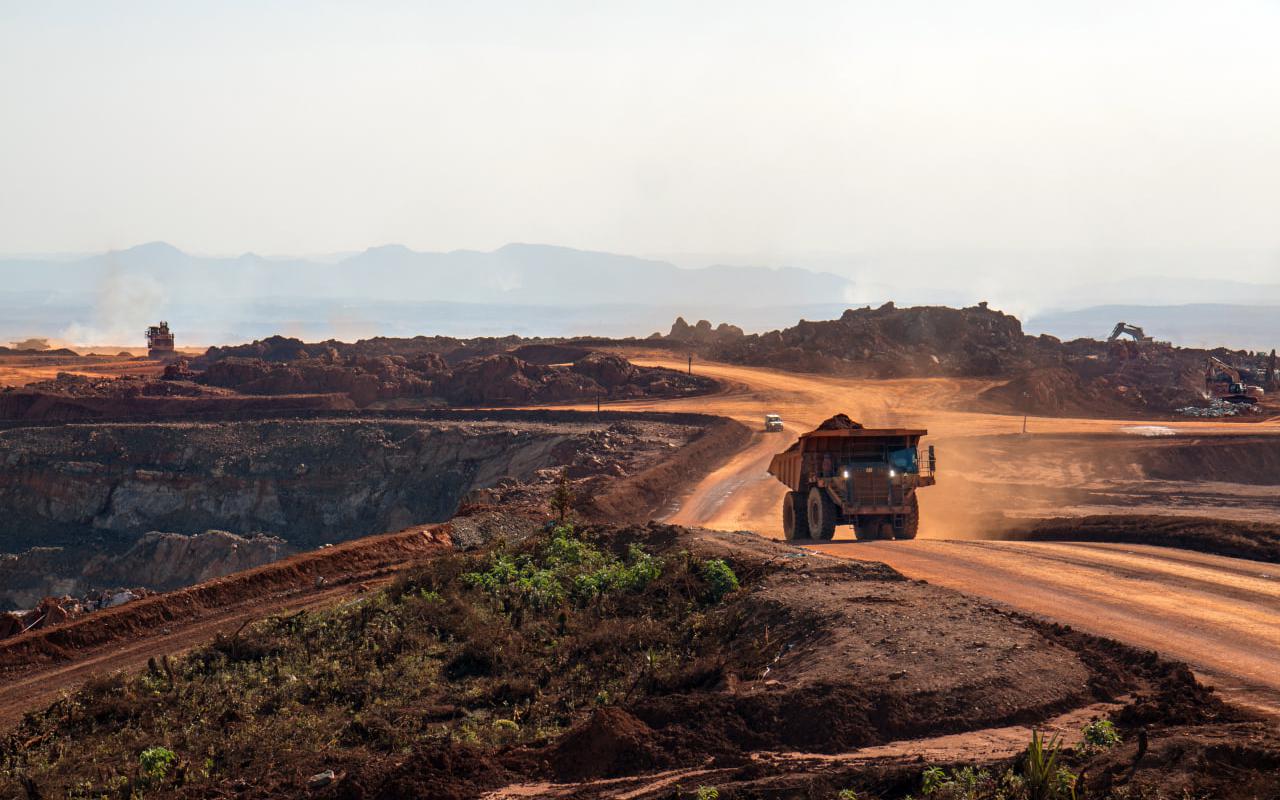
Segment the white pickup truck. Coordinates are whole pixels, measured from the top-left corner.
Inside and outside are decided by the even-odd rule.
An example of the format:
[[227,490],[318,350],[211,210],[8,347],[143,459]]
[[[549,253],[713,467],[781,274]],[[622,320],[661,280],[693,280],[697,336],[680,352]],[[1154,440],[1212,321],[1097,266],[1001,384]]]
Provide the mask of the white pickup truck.
[[780,432],[784,430],[783,422],[780,416],[776,414],[767,414],[765,417],[764,428],[766,432]]

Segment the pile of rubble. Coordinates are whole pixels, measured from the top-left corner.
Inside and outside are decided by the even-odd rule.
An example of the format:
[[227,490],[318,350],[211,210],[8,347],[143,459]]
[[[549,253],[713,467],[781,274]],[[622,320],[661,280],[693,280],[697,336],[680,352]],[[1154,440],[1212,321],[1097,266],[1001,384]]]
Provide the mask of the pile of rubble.
[[92,593],[83,598],[63,597],[46,597],[34,608],[25,612],[0,612],[0,640],[56,624],[93,612],[126,604],[150,595],[151,591],[142,588],[110,590]]
[[1187,406],[1176,409],[1176,413],[1186,416],[1200,418],[1215,418],[1234,417],[1252,413],[1260,413],[1261,409],[1254,405],[1238,403],[1231,403],[1219,398],[1214,398],[1208,406]]

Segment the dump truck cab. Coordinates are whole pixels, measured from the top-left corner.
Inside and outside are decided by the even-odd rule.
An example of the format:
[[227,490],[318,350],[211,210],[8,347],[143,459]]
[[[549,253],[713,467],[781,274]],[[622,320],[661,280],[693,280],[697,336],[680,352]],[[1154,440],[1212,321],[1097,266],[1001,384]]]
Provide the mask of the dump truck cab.
[[764,420],[764,430],[767,432],[780,432],[784,430],[782,418],[777,414],[766,414]]
[[768,472],[789,488],[783,503],[783,527],[787,539],[831,540],[837,525],[853,525],[858,539],[914,539],[919,523],[918,489],[935,484],[937,460],[932,445],[922,452],[919,441],[928,433],[923,429],[866,429],[841,414],[801,437],[787,450],[774,456]]

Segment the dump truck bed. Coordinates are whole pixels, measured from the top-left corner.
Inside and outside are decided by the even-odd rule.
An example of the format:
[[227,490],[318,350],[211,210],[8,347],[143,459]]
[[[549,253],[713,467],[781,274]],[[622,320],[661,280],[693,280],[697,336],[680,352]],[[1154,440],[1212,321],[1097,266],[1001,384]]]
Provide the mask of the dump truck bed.
[[802,490],[808,483],[807,476],[821,474],[824,457],[829,457],[832,464],[852,462],[863,463],[887,463],[890,451],[917,447],[921,438],[927,435],[927,430],[902,428],[886,429],[859,429],[817,430],[802,434],[789,449],[772,457],[768,472],[793,491]]

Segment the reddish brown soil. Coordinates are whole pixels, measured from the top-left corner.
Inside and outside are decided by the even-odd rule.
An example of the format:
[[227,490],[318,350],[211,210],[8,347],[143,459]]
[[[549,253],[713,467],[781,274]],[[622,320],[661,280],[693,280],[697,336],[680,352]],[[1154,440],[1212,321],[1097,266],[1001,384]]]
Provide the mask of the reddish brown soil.
[[[0,678],[8,679],[0,689],[0,728],[68,686],[108,667],[114,669],[145,662],[148,657],[184,649],[230,627],[286,609],[324,603],[351,594],[354,585],[384,576],[442,547],[454,528],[469,544],[520,534],[519,520],[469,509],[446,525],[364,538],[297,556],[255,569],[86,616],[67,624],[0,641]],[[610,522],[640,522],[739,448],[747,433],[740,423],[697,414],[650,415],[660,420],[703,427],[703,433],[650,468],[609,484],[607,492],[585,499],[579,511],[584,517]],[[437,418],[583,422],[584,414],[570,411],[496,411],[488,412],[433,412]],[[631,413],[607,412],[587,419],[611,422],[635,418]],[[324,586],[316,586],[317,577],[325,578]]]
[[65,625],[34,631],[0,642],[0,726],[12,723],[22,712],[48,701],[62,689],[104,669],[132,668],[151,657],[179,650],[207,639],[216,631],[285,610],[328,602],[355,592],[359,584],[385,577],[393,571],[449,546],[448,525],[365,538],[289,558],[263,567],[81,617]]
[[733,420],[709,417],[702,433],[669,457],[627,480],[611,482],[604,492],[584,498],[578,510],[587,518],[604,523],[642,522],[656,516],[680,494],[745,446],[752,435],[745,426]]
[[222,395],[189,397],[157,396],[81,396],[27,389],[20,389],[0,394],[0,420],[59,422],[64,421],[107,420],[197,419],[211,417],[327,410],[347,410],[355,407],[348,396],[339,394],[259,396]]
[[1124,543],[1165,546],[1252,560],[1280,563],[1280,525],[1205,518],[1125,515],[1051,519],[1007,532],[999,538],[1020,541],[1063,541]]

